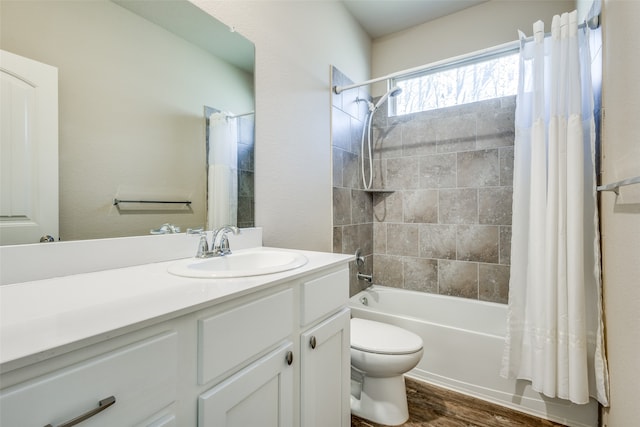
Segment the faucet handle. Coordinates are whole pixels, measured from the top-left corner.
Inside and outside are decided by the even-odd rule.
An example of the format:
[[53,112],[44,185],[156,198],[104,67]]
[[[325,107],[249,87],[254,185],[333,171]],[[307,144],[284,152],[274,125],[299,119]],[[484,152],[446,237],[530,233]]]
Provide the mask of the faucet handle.
[[208,245],[206,233],[202,232],[201,231],[196,256],[196,258],[205,258],[208,256],[209,252],[209,247]]
[[187,228],[186,233],[188,235],[201,235],[205,234],[204,228],[203,227],[200,227],[196,228]]

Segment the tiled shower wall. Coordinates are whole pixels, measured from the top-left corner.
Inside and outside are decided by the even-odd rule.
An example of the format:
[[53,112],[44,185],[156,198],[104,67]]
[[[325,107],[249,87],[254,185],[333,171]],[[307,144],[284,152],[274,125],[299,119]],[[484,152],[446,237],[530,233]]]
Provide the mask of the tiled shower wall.
[[[503,303],[507,303],[510,253],[513,152],[515,96],[397,117],[387,117],[386,104],[375,113],[373,125],[374,149],[374,188],[390,191],[368,193],[363,191],[360,174],[360,140],[366,104],[354,101],[358,94],[345,93],[333,98],[332,115],[334,170],[334,252],[353,253],[358,246],[367,254],[364,272],[372,272],[375,284]],[[367,284],[355,279],[355,266],[352,266],[351,292],[355,293]],[[334,84],[344,84],[345,77],[334,69]]]
[[[366,262],[359,270],[366,274],[372,274],[373,268],[373,208],[371,195],[363,190],[360,168],[360,141],[364,118],[367,111],[367,104],[357,99],[370,99],[365,86],[345,91],[338,95],[332,94],[332,140],[333,178],[333,251],[337,253],[353,254],[360,248]],[[350,295],[354,294],[365,288],[368,284],[356,278],[357,268],[354,262],[350,262]],[[332,66],[332,85],[343,86],[354,83]]]

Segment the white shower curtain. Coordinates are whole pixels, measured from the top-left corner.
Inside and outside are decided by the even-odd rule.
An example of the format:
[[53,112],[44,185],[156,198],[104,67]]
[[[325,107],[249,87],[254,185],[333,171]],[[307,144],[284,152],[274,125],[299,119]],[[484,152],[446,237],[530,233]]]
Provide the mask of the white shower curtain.
[[208,196],[207,219],[207,229],[211,230],[226,225],[235,225],[237,221],[237,120],[222,112],[214,112],[209,116],[208,175]]
[[579,404],[587,403],[591,395],[604,405],[608,406],[608,377],[603,341],[599,240],[595,188],[594,144],[595,134],[588,29],[577,29],[576,11],[553,18],[551,36],[545,38],[543,22],[535,22],[533,40],[527,41],[521,38],[519,91],[517,95],[513,201],[513,214],[508,326],[501,375],[506,378],[517,378],[531,381],[533,389],[547,396],[563,398]]

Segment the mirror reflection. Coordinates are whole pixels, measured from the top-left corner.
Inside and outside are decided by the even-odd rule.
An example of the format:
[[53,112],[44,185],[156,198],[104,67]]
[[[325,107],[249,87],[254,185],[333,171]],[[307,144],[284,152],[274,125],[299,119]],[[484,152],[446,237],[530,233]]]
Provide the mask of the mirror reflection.
[[[155,2],[128,0],[115,2],[104,0],[85,2],[48,0],[40,1],[3,0],[0,4],[0,49],[56,67],[58,71],[59,239],[68,240],[144,235],[168,222],[182,229],[207,225],[208,200],[207,133],[210,116],[206,106],[235,118],[239,149],[252,152],[238,154],[237,218],[234,222],[241,226],[253,225],[253,168],[254,48],[251,43],[186,0]],[[190,201],[184,204],[136,203],[114,205],[114,199],[140,201]]]

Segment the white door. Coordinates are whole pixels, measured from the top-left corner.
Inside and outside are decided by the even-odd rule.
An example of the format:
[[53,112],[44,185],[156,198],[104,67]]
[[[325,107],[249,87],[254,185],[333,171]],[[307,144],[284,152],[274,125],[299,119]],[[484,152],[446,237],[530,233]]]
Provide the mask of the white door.
[[200,396],[198,404],[198,427],[246,427],[250,426],[271,427],[293,427],[293,387],[292,344],[288,343],[247,367]]
[[301,335],[301,427],[349,427],[350,420],[350,312],[347,308],[343,310],[313,328],[309,329]]
[[58,240],[58,73],[57,68],[1,50],[0,51],[0,197],[0,245],[40,242],[42,236],[49,235]]

